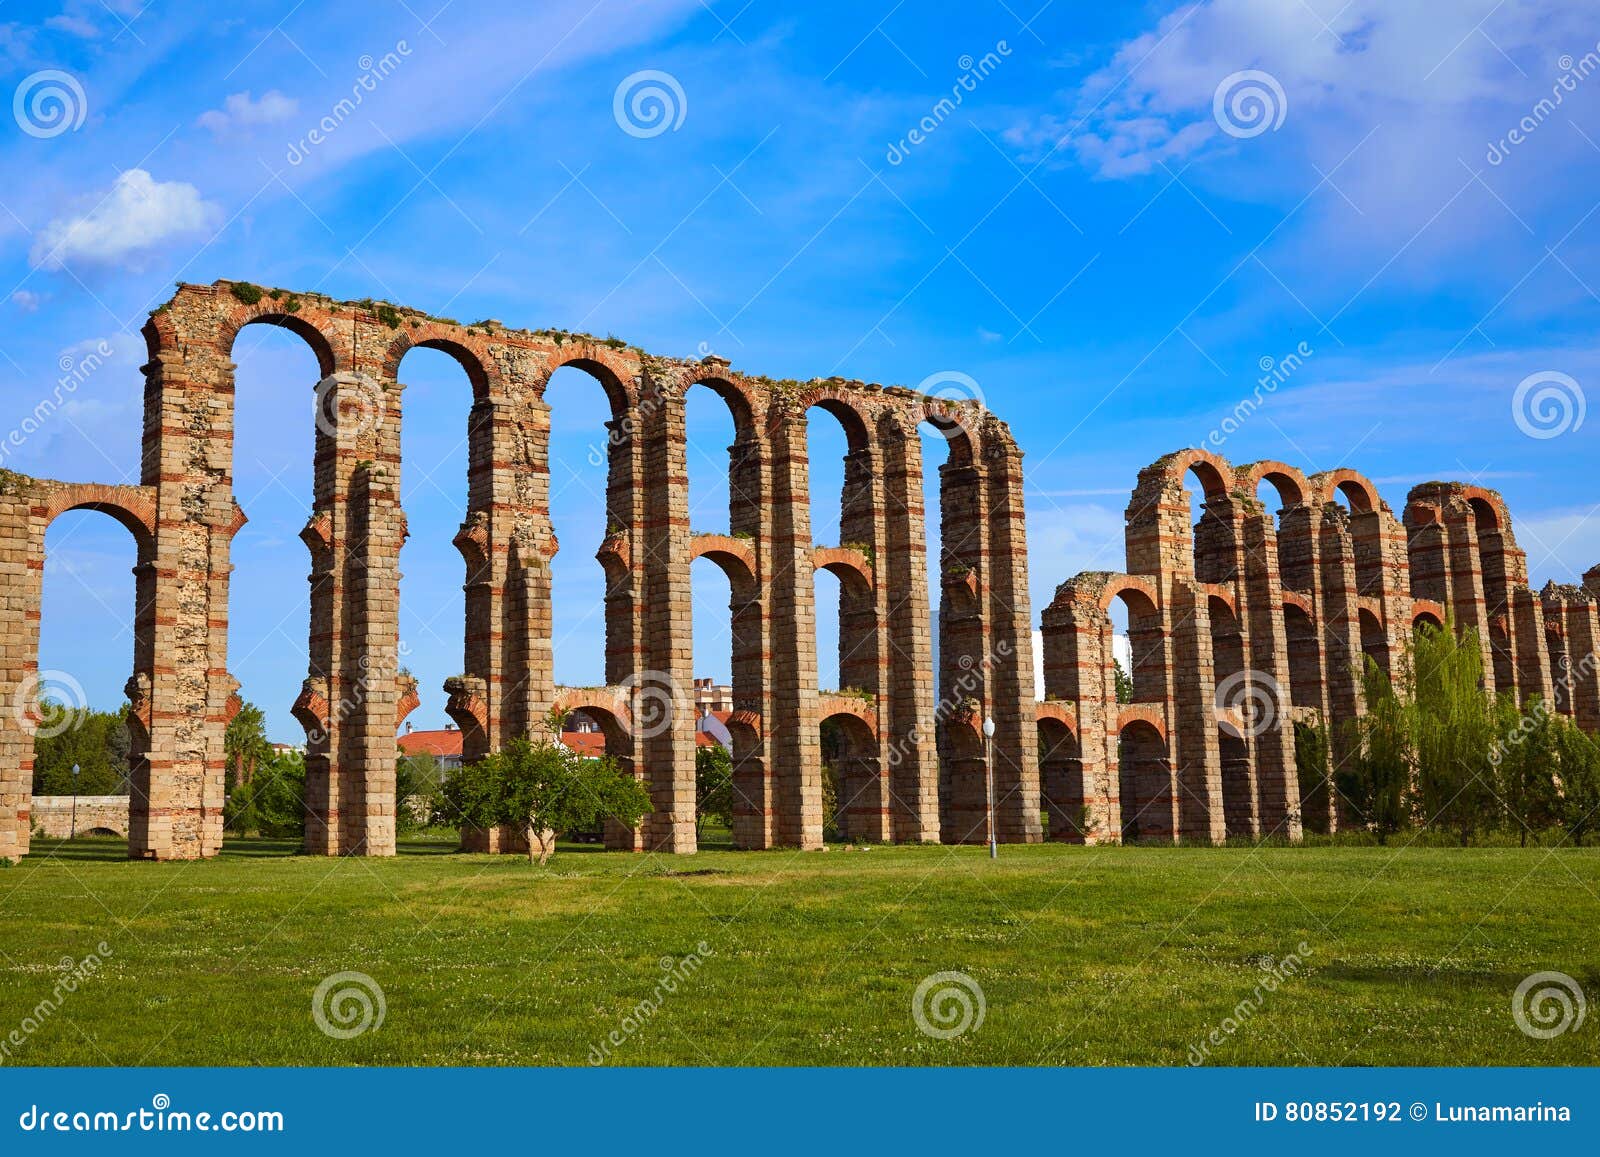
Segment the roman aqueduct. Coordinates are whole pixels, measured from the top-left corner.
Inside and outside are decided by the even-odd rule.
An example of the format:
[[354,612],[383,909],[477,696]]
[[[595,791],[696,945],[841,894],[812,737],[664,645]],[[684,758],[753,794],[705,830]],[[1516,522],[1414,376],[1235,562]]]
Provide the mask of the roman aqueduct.
[[[232,490],[234,341],[247,324],[281,325],[305,339],[318,359],[313,513],[301,535],[310,553],[309,671],[293,707],[307,734],[307,851],[316,854],[394,854],[396,732],[418,695],[399,665],[399,556],[407,525],[399,499],[402,356],[414,347],[442,350],[461,364],[472,385],[467,513],[454,542],[465,562],[464,671],[444,685],[470,760],[533,728],[552,708],[581,709],[602,724],[608,753],[646,782],[655,808],[636,830],[612,825],[612,848],[694,852],[696,834],[690,562],[704,556],[725,572],[732,590],[734,841],[745,849],[823,844],[822,720],[839,723],[839,824],[852,841],[988,842],[983,719],[994,719],[995,836],[1003,842],[1201,839],[1328,830],[1344,818],[1333,792],[1296,774],[1292,721],[1358,714],[1362,655],[1387,665],[1419,618],[1479,627],[1494,688],[1543,697],[1590,730],[1600,729],[1600,687],[1591,657],[1600,643],[1600,566],[1578,587],[1551,585],[1535,596],[1500,497],[1472,486],[1434,482],[1412,490],[1402,523],[1365,478],[1346,470],[1308,478],[1279,462],[1236,467],[1200,450],[1171,455],[1141,472],[1127,515],[1127,574],[1083,573],[1063,584],[1042,617],[1046,697],[1036,700],[1020,452],[1006,424],[979,405],[836,378],[802,383],[737,375],[722,358],[670,359],[583,335],[460,325],[405,308],[223,283],[184,286],[150,317],[140,484],[116,486],[0,476],[0,858],[28,852],[45,529],[67,509],[102,510],[130,530],[137,547],[129,852],[137,858],[213,856],[223,840],[224,730],[239,702],[226,657],[231,539],[246,521]],[[563,365],[592,374],[609,398],[607,523],[596,554],[605,574],[605,688],[565,688],[553,684],[547,381]],[[737,434],[729,452],[730,534],[694,534],[689,527],[684,394],[701,384],[726,402]],[[815,546],[810,527],[806,425],[811,408],[829,411],[848,435],[839,545]],[[840,694],[818,691],[813,578],[820,567],[840,578]],[[919,424],[943,432],[936,674]],[[1132,648],[1132,702],[1117,701],[1109,608],[1124,603]],[[1264,479],[1282,499],[1276,517],[1256,496]],[[1193,527],[1188,479],[1198,481],[1202,515]]]

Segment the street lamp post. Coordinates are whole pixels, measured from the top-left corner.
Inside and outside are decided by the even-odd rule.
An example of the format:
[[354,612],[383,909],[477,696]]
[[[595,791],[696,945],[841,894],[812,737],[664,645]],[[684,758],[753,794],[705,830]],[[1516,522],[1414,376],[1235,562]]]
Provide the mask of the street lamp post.
[[71,770],[73,786],[73,799],[71,817],[71,839],[76,840],[76,806],[78,791],[78,779],[80,772],[80,767],[79,763],[74,763]]
[[997,835],[995,825],[995,812],[993,758],[993,737],[997,726],[991,717],[986,717],[982,728],[985,742],[987,814],[991,860],[997,858]]

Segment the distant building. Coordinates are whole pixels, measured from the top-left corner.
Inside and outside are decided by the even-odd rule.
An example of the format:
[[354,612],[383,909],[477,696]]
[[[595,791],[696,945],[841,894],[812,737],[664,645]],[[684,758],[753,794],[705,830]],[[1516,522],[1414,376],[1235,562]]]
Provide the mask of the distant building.
[[[731,687],[716,684],[710,678],[695,681],[696,725],[696,747],[707,747],[719,744],[731,752],[731,737],[726,725],[732,713]],[[402,754],[407,756],[428,755],[433,757],[444,771],[462,767],[463,755],[462,733],[453,725],[437,730],[416,730],[408,723],[397,741]],[[585,758],[602,758],[605,754],[606,741],[599,724],[580,709],[568,714],[561,738],[565,745]]]

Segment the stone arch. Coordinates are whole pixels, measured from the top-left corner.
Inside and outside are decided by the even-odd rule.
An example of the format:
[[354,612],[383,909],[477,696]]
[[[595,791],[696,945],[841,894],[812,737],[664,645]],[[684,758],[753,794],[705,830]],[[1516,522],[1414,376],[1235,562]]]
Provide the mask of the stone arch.
[[979,421],[981,410],[975,413],[971,406],[955,402],[930,399],[913,408],[913,416],[916,425],[925,422],[940,434],[948,444],[949,454],[946,465],[957,467],[969,467],[978,459]]
[[465,373],[471,386],[473,402],[477,403],[504,396],[504,382],[487,349],[482,348],[478,339],[463,335],[459,327],[429,321],[402,325],[383,356],[383,375],[388,380],[398,380],[399,370],[406,355],[414,349],[431,349],[444,353],[455,361]]
[[1236,471],[1240,484],[1239,488],[1251,495],[1257,494],[1261,483],[1265,482],[1273,487],[1284,507],[1302,506],[1311,490],[1310,483],[1302,472],[1289,464],[1273,460],[1263,460],[1238,467]]
[[1097,818],[1091,815],[1085,781],[1081,746],[1074,714],[1061,703],[1039,703],[1036,720],[1044,821],[1050,840],[1086,844],[1095,830]]
[[148,560],[154,548],[156,511],[154,493],[147,488],[85,483],[56,485],[50,489],[44,507],[40,534],[45,533],[58,516],[70,510],[91,510],[106,514],[129,531],[135,542],[141,561]]
[[1390,673],[1391,658],[1380,609],[1364,605],[1358,608],[1358,622],[1361,651],[1365,657],[1373,660],[1386,675]]
[[316,358],[322,378],[326,379],[343,368],[349,368],[349,357],[347,349],[307,317],[295,312],[290,312],[276,301],[264,298],[254,306],[238,305],[226,314],[219,328],[219,347],[224,354],[230,354],[239,336],[246,327],[258,323],[288,330],[305,341]]
[[608,754],[613,754],[613,739],[619,751],[625,751],[632,732],[632,716],[626,695],[618,689],[608,688],[558,688],[551,710],[564,715],[579,711],[598,722],[606,738]]
[[876,711],[862,701],[851,702],[849,696],[823,696],[819,712],[825,733],[831,726],[837,737],[837,749],[830,752],[824,743],[824,756],[830,756],[837,785],[835,823],[841,837],[848,840],[882,842],[890,837],[889,797],[882,770]]
[[1150,716],[1125,711],[1117,729],[1118,759],[1118,789],[1120,804],[1122,842],[1174,842],[1177,834],[1172,768],[1165,731]]
[[1445,625],[1446,616],[1442,605],[1431,599],[1414,599],[1412,603],[1411,625],[1414,630],[1425,624],[1442,631]]
[[555,349],[548,364],[542,371],[530,377],[527,386],[533,396],[542,401],[550,379],[558,369],[570,367],[583,371],[599,383],[607,396],[614,421],[623,421],[643,404],[637,383],[637,367],[626,363],[616,352],[608,347],[591,343],[565,343]]
[[1128,637],[1132,670],[1126,672],[1133,684],[1132,693],[1135,702],[1164,703],[1167,699],[1165,652],[1167,633],[1163,622],[1160,593],[1154,581],[1144,576],[1114,575],[1100,593],[1099,606],[1107,614],[1106,631],[1111,632],[1109,612],[1113,602],[1121,600],[1128,617]]
[[1377,512],[1381,506],[1381,500],[1375,486],[1364,476],[1352,469],[1341,468],[1315,475],[1308,480],[1319,502],[1326,504],[1336,502],[1343,497],[1353,515]]

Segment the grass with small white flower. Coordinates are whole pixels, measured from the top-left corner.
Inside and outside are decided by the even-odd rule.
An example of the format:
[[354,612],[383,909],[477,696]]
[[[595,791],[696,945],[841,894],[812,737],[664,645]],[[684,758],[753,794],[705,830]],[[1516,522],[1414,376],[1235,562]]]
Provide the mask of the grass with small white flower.
[[[1512,1017],[1512,992],[1529,973],[1560,970],[1600,997],[1600,848],[1499,847],[1005,848],[993,863],[984,848],[830,846],[828,853],[704,851],[693,857],[632,855],[569,844],[542,870],[520,857],[462,856],[445,838],[408,840],[395,859],[305,858],[284,841],[236,840],[211,862],[129,863],[119,840],[36,841],[34,854],[0,875],[0,1040],[31,1016],[38,1022],[0,1063],[33,1065],[298,1064],[614,1064],[1186,1064],[1198,1054],[1213,1064],[1592,1064],[1600,1052],[1596,1017],[1549,1041],[1525,1036]],[[347,1041],[326,1036],[312,1019],[312,991],[336,972],[364,972],[384,993],[383,1023]],[[952,1040],[923,1033],[911,1012],[918,983],[938,972],[963,972],[982,990],[983,1020]],[[64,959],[81,960],[103,941],[110,951],[98,969],[40,1020]],[[698,953],[702,962],[662,991],[663,966]]]

